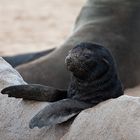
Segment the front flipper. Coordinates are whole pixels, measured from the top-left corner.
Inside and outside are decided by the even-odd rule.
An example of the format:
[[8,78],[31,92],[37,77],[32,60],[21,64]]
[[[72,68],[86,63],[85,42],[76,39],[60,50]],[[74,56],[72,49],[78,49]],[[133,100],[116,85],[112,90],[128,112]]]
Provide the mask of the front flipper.
[[12,65],[12,67],[16,67],[23,64],[33,61],[40,58],[41,57],[48,55],[50,53],[56,49],[54,48],[52,49],[51,49],[39,52],[31,53],[23,54],[12,56],[5,56],[3,57],[6,61]]
[[54,125],[59,124],[66,121],[76,115],[81,111],[84,109],[91,107],[91,104],[88,104],[80,101],[69,99],[64,99],[59,101],[49,104],[51,105],[48,105],[36,115],[32,119],[29,124],[29,126],[31,129],[35,127],[39,127],[40,128],[44,127],[49,128]]
[[29,100],[46,101],[51,102],[63,99],[67,97],[67,92],[66,90],[62,90],[56,89],[52,87],[45,86],[36,84],[30,84],[28,85],[23,85],[11,86],[6,88],[1,91],[2,94],[8,94],[9,97],[21,98]]

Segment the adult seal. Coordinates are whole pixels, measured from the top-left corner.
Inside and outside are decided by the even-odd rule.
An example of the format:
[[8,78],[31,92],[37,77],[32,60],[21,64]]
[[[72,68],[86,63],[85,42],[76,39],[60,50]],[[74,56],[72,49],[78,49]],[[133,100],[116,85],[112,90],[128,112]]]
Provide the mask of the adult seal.
[[78,17],[75,23],[74,30],[64,43],[57,49],[47,56],[34,62],[23,65],[17,68],[20,74],[23,76],[24,80],[30,83],[36,83],[48,85],[59,88],[67,88],[70,78],[69,73],[65,70],[64,60],[69,50],[81,42],[90,42],[94,43],[99,44],[108,48],[111,52],[117,64],[118,68],[118,72],[121,80],[125,88],[129,88],[138,85],[140,82],[140,73],[139,75],[140,69],[140,38],[139,40],[140,32],[140,0],[88,0],[82,8]]
[[107,49],[100,45],[89,43],[81,43],[72,49],[69,53],[65,60],[67,68],[71,73],[71,80],[69,86],[67,90],[58,89],[51,87],[40,85],[33,84],[25,85],[21,85],[8,87],[2,90],[2,94],[8,94],[9,97],[13,97],[26,99],[33,100],[46,101],[53,102],[42,110],[36,115],[32,119],[29,124],[30,128],[38,127],[40,128],[45,126],[48,128],[55,125],[66,121],[76,115],[82,110],[96,105],[101,102],[111,98],[117,98],[123,94],[123,89],[119,78],[116,69],[116,65],[111,54]]

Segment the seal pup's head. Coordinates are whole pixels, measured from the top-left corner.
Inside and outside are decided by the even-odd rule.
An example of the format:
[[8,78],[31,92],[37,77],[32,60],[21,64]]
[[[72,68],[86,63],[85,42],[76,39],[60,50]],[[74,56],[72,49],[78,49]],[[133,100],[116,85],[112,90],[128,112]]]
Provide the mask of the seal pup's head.
[[81,43],[69,51],[69,53],[65,60],[67,67],[68,70],[72,72],[75,77],[82,80],[92,80],[90,79],[94,80],[101,77],[102,76],[110,69],[111,66],[114,70],[115,65],[112,57],[109,51],[109,50],[102,46],[97,44],[87,43]]
[[68,70],[71,71],[72,75],[73,75],[68,89],[68,96],[71,98],[80,100],[85,102],[89,102],[93,104],[96,104],[107,99],[111,98],[115,98],[123,94],[123,90],[121,82],[118,75],[116,65],[114,60],[111,54],[108,49],[102,46],[97,44],[87,43],[81,43],[68,52],[69,53],[65,60],[67,67]]

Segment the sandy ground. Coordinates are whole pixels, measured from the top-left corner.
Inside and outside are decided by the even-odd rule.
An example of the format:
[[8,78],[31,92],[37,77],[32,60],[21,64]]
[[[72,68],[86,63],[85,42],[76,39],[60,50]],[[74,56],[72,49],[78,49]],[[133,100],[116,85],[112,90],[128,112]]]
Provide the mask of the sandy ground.
[[22,53],[26,52],[30,52],[42,50],[58,46],[64,41],[71,31],[76,17],[78,15],[79,11],[85,0],[65,0],[67,1],[61,0],[0,0],[0,55],[9,55]]

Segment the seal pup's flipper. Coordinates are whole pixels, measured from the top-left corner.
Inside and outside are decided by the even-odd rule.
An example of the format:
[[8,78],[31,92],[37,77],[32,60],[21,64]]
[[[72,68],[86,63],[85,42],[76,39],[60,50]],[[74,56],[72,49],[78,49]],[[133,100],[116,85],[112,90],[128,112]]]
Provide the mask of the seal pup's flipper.
[[46,101],[50,102],[57,101],[63,99],[67,97],[67,91],[65,90],[56,89],[52,87],[36,84],[30,84],[26,85],[22,85],[12,86],[6,88],[1,91],[2,94],[8,94],[9,97],[21,98],[29,100]]
[[29,126],[31,129],[35,127],[41,128],[44,127],[49,128],[57,124],[59,124],[68,120],[79,113],[81,111],[84,109],[91,107],[91,104],[88,104],[77,100],[67,99],[63,99],[63,100],[52,103],[49,105],[48,105],[36,115],[31,120],[29,124]]
[[16,67],[23,64],[27,63],[34,60],[39,59],[39,58],[49,54],[50,53],[56,49],[53,49],[55,48],[51,49],[39,52],[29,53],[22,54],[18,55],[10,56],[3,56],[3,60],[4,59],[10,64],[14,67]]

